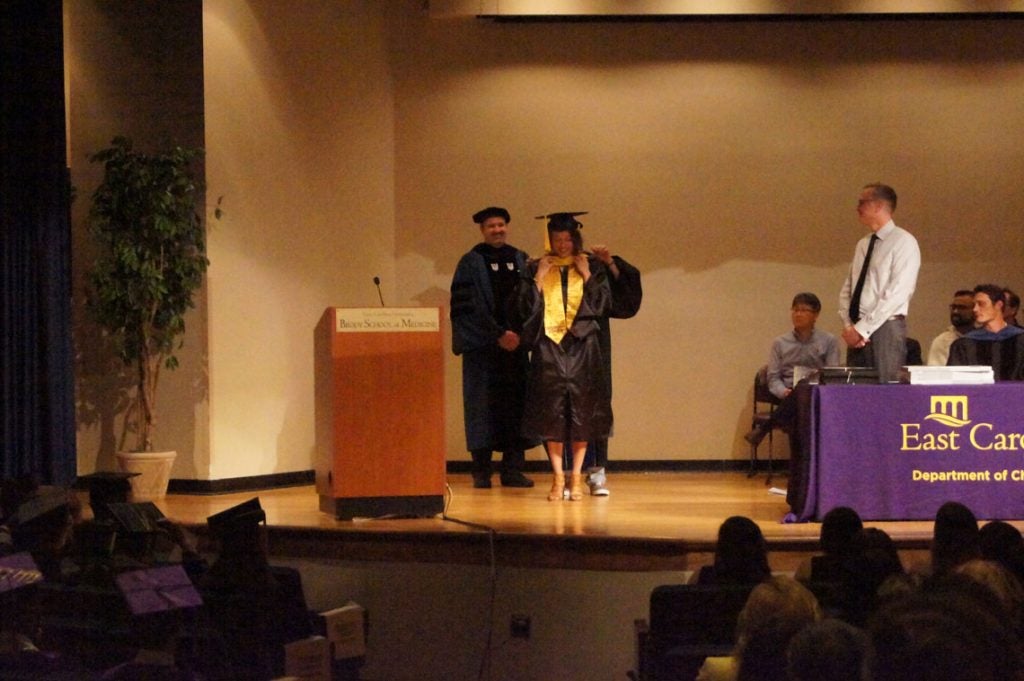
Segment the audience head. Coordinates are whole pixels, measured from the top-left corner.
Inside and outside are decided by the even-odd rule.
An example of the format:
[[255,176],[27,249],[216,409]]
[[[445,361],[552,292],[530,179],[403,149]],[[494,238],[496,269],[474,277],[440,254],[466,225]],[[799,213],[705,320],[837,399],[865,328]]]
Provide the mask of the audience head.
[[842,609],[844,620],[861,627],[875,610],[883,597],[880,592],[887,581],[905,575],[904,570],[895,544],[887,533],[877,528],[863,528],[853,540],[853,549],[844,562],[844,573],[843,586],[845,591]]
[[962,332],[969,330],[974,327],[974,292],[971,290],[963,289],[955,292],[953,299],[950,305],[950,323],[956,328]]
[[998,562],[1013,573],[1019,579],[1024,580],[1024,538],[1019,530],[1005,521],[993,521],[982,526],[978,533],[981,558]]
[[790,681],[862,681],[867,649],[867,636],[862,630],[838,619],[825,619],[807,626],[792,637],[787,650],[787,669]]
[[978,524],[973,512],[961,503],[951,501],[943,504],[937,512],[934,525],[934,535],[932,545],[932,574],[940,574],[955,568],[957,565],[980,556]]
[[1008,288],[1004,288],[1004,307],[1003,311],[1004,319],[1008,324],[1017,325],[1016,315],[1020,307],[1020,296]]
[[738,660],[738,681],[786,679],[786,658],[784,653],[792,637],[798,632],[821,618],[821,612],[815,596],[805,587],[791,577],[777,576],[768,579],[754,588],[739,615],[737,625],[737,645],[735,655]]
[[1007,616],[1013,620],[1019,635],[1021,618],[1024,614],[1024,588],[1016,577],[1007,569],[995,561],[976,559],[962,564],[955,568],[955,574],[964,576],[983,586],[994,594],[1004,609]]
[[934,580],[920,590],[886,605],[872,620],[870,628],[871,650],[868,678],[874,681],[945,681],[952,678],[976,681],[992,681],[1021,678],[1024,667],[1021,656],[1020,643],[1013,626],[1007,621],[997,600],[988,590],[962,576],[953,575]]
[[0,485],[0,520],[5,520],[14,514],[23,503],[36,494],[39,488],[38,482],[30,476],[5,478]]
[[832,509],[826,513],[822,521],[820,536],[821,549],[825,554],[838,555],[849,553],[853,546],[853,541],[863,527],[862,520],[854,509],[844,506],[840,506]]
[[741,516],[732,516],[724,521],[719,528],[714,567],[716,583],[756,584],[768,578],[772,574],[767,559],[767,544],[759,527],[749,518]]

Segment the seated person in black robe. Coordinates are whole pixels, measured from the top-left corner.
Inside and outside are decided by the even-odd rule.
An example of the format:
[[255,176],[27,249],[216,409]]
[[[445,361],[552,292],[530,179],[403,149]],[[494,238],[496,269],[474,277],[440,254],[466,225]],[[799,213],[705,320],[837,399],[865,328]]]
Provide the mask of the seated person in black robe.
[[1024,328],[1008,325],[1004,317],[1005,295],[1003,288],[992,284],[983,284],[974,288],[974,315],[977,328],[967,333],[951,345],[947,365],[952,366],[979,365],[991,366],[996,381],[1011,381],[1024,380]]

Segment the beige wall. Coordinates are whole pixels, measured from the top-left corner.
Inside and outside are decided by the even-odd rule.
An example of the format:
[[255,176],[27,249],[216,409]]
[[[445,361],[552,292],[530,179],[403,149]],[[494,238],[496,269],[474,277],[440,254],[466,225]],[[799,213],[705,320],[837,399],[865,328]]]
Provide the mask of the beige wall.
[[[990,279],[1022,288],[1020,232],[1024,200],[1016,186],[1024,164],[1024,26],[1016,22],[982,21],[505,24],[429,18],[421,2],[205,0],[203,21],[205,132],[210,202],[223,195],[224,219],[210,225],[209,326],[209,449],[198,447],[175,476],[216,479],[310,468],[313,444],[312,329],[326,305],[375,305],[373,275],[381,276],[388,305],[444,305],[454,263],[480,236],[468,216],[493,202],[511,209],[514,243],[534,253],[541,244],[540,225],[529,217],[554,210],[586,210],[586,241],[606,244],[644,270],[645,306],[634,320],[613,323],[616,427],[613,459],[725,459],[745,457],[751,375],[764,360],[771,338],[787,329],[789,298],[798,290],[815,290],[825,303],[820,326],[838,332],[835,300],[860,227],[852,209],[860,185],[879,179],[893,184],[902,196],[896,222],[918,234],[924,262],[910,318],[910,332],[925,344],[944,327],[951,290]],[[458,360],[450,355],[446,373],[448,459],[465,459]]]

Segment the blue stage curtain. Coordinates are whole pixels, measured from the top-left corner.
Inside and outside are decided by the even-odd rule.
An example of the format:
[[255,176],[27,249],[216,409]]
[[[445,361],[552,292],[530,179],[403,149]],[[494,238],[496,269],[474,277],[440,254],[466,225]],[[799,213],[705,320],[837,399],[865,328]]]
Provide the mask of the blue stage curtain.
[[61,0],[5,0],[0,5],[0,249],[0,453],[3,477],[31,475],[41,483],[70,484],[76,477],[73,362],[71,315],[69,186],[66,153]]

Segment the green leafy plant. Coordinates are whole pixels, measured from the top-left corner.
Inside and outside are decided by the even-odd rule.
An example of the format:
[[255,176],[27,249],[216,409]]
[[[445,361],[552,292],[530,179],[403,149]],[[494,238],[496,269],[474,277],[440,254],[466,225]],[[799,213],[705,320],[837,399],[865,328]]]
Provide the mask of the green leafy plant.
[[175,352],[181,345],[186,311],[194,306],[194,298],[208,266],[204,230],[197,208],[205,186],[192,165],[203,157],[203,150],[177,147],[152,156],[134,151],[130,138],[116,137],[108,148],[89,156],[91,162],[104,164],[104,179],[91,198],[90,229],[100,250],[88,276],[87,306],[125,364],[135,371],[135,391],[126,414],[119,447],[124,450],[129,431],[137,436],[133,451],[152,451],[156,421],[156,393],[162,367],[173,371],[179,364]]

